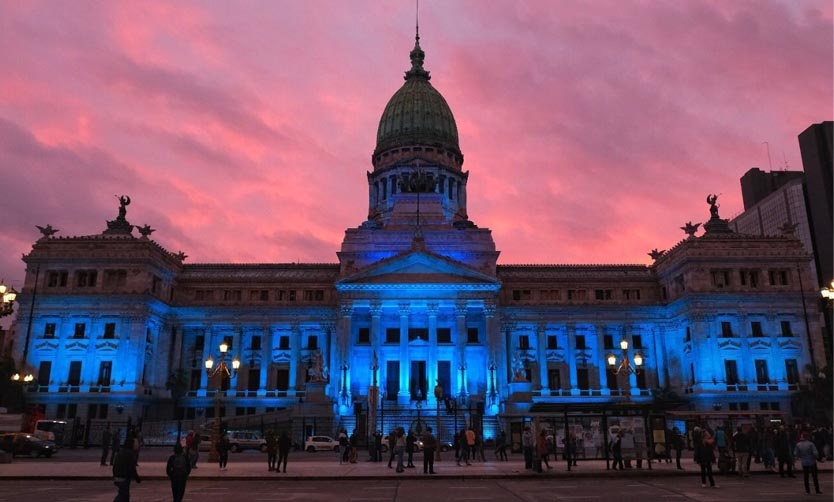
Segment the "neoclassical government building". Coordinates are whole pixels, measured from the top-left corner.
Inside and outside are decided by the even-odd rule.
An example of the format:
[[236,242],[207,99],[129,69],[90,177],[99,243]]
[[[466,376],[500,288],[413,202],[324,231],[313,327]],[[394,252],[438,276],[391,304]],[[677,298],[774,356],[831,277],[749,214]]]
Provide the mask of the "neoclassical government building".
[[[172,374],[184,376],[185,393],[176,403],[185,419],[254,415],[283,411],[307,433],[331,434],[337,426],[358,427],[360,435],[421,412],[431,425],[439,412],[446,437],[453,421],[476,419],[486,436],[534,417],[565,417],[594,440],[600,429],[599,416],[624,423],[634,410],[674,409],[692,412],[741,411],[789,414],[791,394],[803,385],[807,364],[823,362],[820,319],[809,264],[812,258],[787,227],[782,237],[749,236],[733,232],[719,216],[714,196],[704,207],[705,224],[684,226],[684,238],[664,251],[654,250],[652,265],[564,265],[502,264],[490,230],[471,220],[467,210],[468,176],[452,109],[431,82],[417,36],[403,84],[390,99],[380,118],[368,181],[368,216],[346,232],[335,263],[196,264],[153,241],[150,228],[129,224],[129,197],[122,197],[118,215],[101,232],[82,236],[59,236],[46,228],[25,257],[26,275],[16,327],[15,355],[36,377],[26,396],[50,418],[161,419],[174,417],[174,404],[166,383]],[[240,360],[240,368],[228,379],[208,377],[204,362],[210,357],[218,364],[220,342],[227,343],[226,361]]]

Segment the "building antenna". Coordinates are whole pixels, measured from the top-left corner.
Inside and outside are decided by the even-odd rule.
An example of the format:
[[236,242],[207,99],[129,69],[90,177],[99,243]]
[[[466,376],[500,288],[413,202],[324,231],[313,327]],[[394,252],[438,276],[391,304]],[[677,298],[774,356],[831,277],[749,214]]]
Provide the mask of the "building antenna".
[[769,142],[766,141],[762,143],[766,145],[770,171],[772,171],[773,170],[771,156],[769,145]]
[[416,0],[415,19],[416,35],[416,39],[419,43],[419,0]]

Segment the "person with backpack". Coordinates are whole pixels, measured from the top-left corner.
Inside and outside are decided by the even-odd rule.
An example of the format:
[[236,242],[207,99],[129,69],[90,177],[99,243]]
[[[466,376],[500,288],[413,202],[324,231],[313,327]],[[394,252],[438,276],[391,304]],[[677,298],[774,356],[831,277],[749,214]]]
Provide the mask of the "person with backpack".
[[141,484],[141,479],[137,473],[136,464],[136,459],[133,439],[129,437],[124,443],[123,447],[119,449],[113,464],[113,483],[118,488],[118,492],[114,502],[130,502],[130,484],[132,479]]
[[184,450],[181,444],[175,442],[174,449],[174,454],[169,457],[166,466],[166,473],[171,482],[172,493],[174,502],[182,502],[186,486],[186,482],[191,470],[191,463],[189,458],[185,455]]

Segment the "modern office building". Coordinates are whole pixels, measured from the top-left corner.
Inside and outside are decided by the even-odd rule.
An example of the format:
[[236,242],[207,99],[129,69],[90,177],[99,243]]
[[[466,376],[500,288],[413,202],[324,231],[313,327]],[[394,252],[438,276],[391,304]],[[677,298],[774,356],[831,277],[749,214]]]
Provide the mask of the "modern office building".
[[[345,236],[334,263],[212,264],[189,263],[184,253],[173,253],[153,241],[150,227],[135,228],[128,221],[129,198],[123,196],[118,216],[102,231],[83,236],[57,236],[46,230],[24,257],[27,279],[19,300],[25,314],[17,319],[15,354],[37,378],[26,397],[49,417],[108,419],[129,416],[147,420],[169,418],[175,413],[166,381],[179,371],[187,386],[177,404],[187,420],[250,415],[284,410],[297,431],[331,433],[336,426],[356,427],[360,433],[409,423],[416,416],[443,424],[443,435],[467,419],[491,438],[500,427],[516,434],[525,419],[562,417],[577,428],[590,455],[599,454],[608,427],[618,424],[648,431],[648,412],[673,405],[692,412],[743,411],[789,414],[791,395],[803,385],[805,365],[822,359],[820,332],[813,285],[810,253],[794,235],[747,235],[732,231],[710,197],[710,218],[699,237],[696,226],[687,228],[685,238],[666,251],[653,252],[653,265],[562,265],[502,264],[490,230],[473,222],[466,208],[469,179],[452,110],[431,82],[417,38],[404,83],[382,111],[370,172],[356,172],[368,180],[368,213]],[[241,367],[228,378],[209,378],[204,364],[210,357],[215,364],[238,359]],[[472,181],[478,179],[478,166],[472,166]]]

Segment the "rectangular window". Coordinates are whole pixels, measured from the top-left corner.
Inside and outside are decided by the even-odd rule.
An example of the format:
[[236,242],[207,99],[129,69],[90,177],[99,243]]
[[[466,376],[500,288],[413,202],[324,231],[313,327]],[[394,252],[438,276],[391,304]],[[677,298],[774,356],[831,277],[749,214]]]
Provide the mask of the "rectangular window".
[[647,371],[641,371],[635,375],[637,388],[643,390],[647,389]]
[[751,288],[758,288],[759,284],[759,271],[757,270],[750,270],[749,273],[749,283]]
[[590,388],[589,381],[589,372],[587,368],[576,368],[577,376],[577,385],[580,390],[587,390]]
[[366,327],[362,328],[358,328],[357,339],[358,344],[370,344],[370,329]]
[[297,291],[295,290],[289,290],[288,293],[288,301],[293,302],[295,302],[297,299]]
[[283,350],[290,349],[290,337],[286,335],[283,335],[279,337],[279,344],[278,348]]
[[585,301],[587,297],[587,291],[583,290],[569,289],[567,293],[569,301]]
[[641,296],[639,289],[622,289],[622,295],[623,299],[628,300],[640,300]]
[[739,384],[739,381],[737,369],[737,362],[734,360],[724,360],[725,370],[725,380],[728,385],[735,385]]
[[250,290],[250,301],[257,302],[265,302],[269,300],[269,290]]
[[785,362],[786,375],[786,379],[787,383],[791,385],[795,385],[800,383],[800,377],[797,360],[795,359],[786,359]]
[[214,290],[195,290],[195,301],[214,301]]
[[792,331],[790,322],[788,321],[782,321],[780,322],[781,330],[781,336],[784,337],[790,337],[794,336]]
[[610,390],[618,390],[618,376],[614,370],[615,369],[608,368],[606,371],[606,388]]
[[281,391],[287,391],[289,388],[289,368],[276,368],[275,372],[276,390]]
[[691,327],[687,326],[685,329],[685,340],[683,341],[687,342],[691,341]]
[[200,369],[192,369],[189,382],[189,390],[196,391],[200,389],[201,383],[201,377],[204,371]]
[[386,390],[385,399],[391,401],[396,401],[400,389],[399,370],[400,361],[394,361],[388,360],[386,363]]
[[583,350],[587,348],[586,345],[585,335],[575,335],[575,348],[579,350]]
[[46,323],[44,328],[44,332],[43,334],[44,338],[53,338],[55,337],[56,325],[55,323]]
[[528,350],[530,347],[529,340],[529,336],[527,335],[519,335],[519,339],[518,348],[521,350]]
[[224,290],[224,301],[235,302],[240,302],[242,298],[242,290]]
[[558,348],[557,343],[557,336],[553,335],[548,335],[547,338],[547,349],[550,350],[555,350]]
[[611,300],[613,296],[613,290],[609,289],[595,289],[595,300]]
[[642,337],[643,336],[639,335],[634,334],[636,335],[632,335],[632,344],[634,349],[643,349]]
[[763,334],[761,322],[757,321],[752,321],[751,324],[751,335],[754,337],[760,337],[764,336]]
[[97,385],[102,386],[109,386],[111,381],[112,361],[101,361],[98,376]]
[[76,387],[80,385],[81,375],[82,361],[71,361],[69,367],[67,385]]
[[224,336],[222,342],[223,344],[224,342],[227,346],[227,351],[232,351],[234,347],[233,340],[234,342],[234,337],[232,336]]
[[519,290],[512,290],[513,301],[529,301],[532,296],[531,290],[527,289],[523,289]]
[[261,342],[262,339],[260,335],[253,335],[251,339],[251,350],[261,350],[262,347]]
[[451,343],[451,328],[437,328],[437,343]]
[[768,270],[768,277],[770,285],[775,286],[784,286],[789,285],[789,276],[788,271],[784,270]]
[[763,385],[769,383],[769,377],[767,365],[767,360],[755,360],[755,364],[757,384]]
[[88,288],[96,286],[97,278],[97,270],[80,270],[76,272],[76,287],[83,288]]
[[424,328],[408,328],[408,338],[409,342],[416,340],[428,341],[428,329]]
[[540,290],[541,300],[546,301],[559,301],[561,298],[560,290],[556,289],[549,290]]
[[127,281],[127,271],[123,269],[108,269],[104,271],[103,282],[103,287],[110,289],[120,288],[125,286]]
[[451,388],[451,361],[445,360],[439,360],[437,363],[437,377],[446,397],[450,397],[452,393]]
[[477,327],[471,327],[467,329],[467,344],[475,344],[479,343],[479,331]]
[[314,301],[324,301],[324,290],[314,290]]
[[722,321],[721,324],[722,337],[733,337],[733,335],[732,326],[730,322],[726,321]]
[[250,368],[248,372],[247,389],[249,391],[257,391],[260,387],[260,368]]
[[613,336],[611,335],[604,335],[603,337],[603,341],[604,349],[614,349]]
[[310,335],[308,339],[307,349],[311,350],[315,350],[318,349],[318,337],[314,335]]
[[50,382],[51,376],[51,361],[41,361],[39,365],[38,376],[37,382],[39,386],[44,387],[48,386]]
[[103,337],[106,339],[111,339],[115,338],[116,324],[114,323],[106,323],[105,326],[104,333]]
[[399,328],[386,328],[386,343],[390,344],[394,344],[399,343],[400,339],[400,332]]
[[79,339],[84,338],[85,335],[86,325],[85,323],[75,323],[74,333],[73,337]]
[[62,270],[60,271],[49,271],[47,278],[47,287],[66,287],[68,282],[68,272]]
[[162,285],[162,280],[161,278],[157,276],[153,276],[152,279],[151,289],[151,293],[155,295],[159,295],[161,293]]
[[558,368],[549,368],[548,371],[548,384],[550,390],[557,390],[561,389],[561,379],[560,372]]
[[312,302],[313,300],[313,290],[303,290],[303,300],[306,302]]

